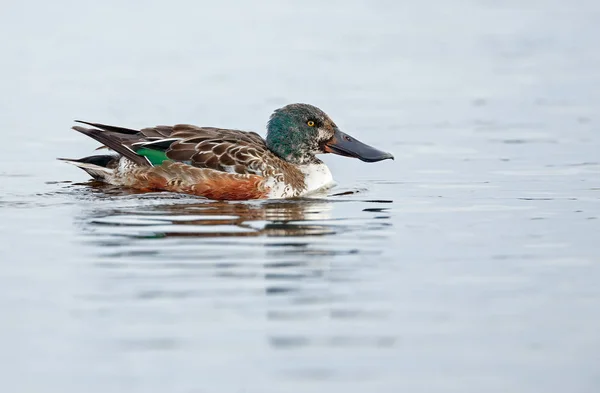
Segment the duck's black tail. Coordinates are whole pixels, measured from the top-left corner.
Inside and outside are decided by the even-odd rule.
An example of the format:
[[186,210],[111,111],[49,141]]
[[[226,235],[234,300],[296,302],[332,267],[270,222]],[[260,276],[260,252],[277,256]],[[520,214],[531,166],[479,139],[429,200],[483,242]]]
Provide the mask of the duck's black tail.
[[102,181],[106,179],[109,176],[113,174],[113,170],[111,166],[119,161],[119,156],[113,155],[96,155],[79,159],[59,158],[58,159],[74,165],[82,169],[95,179]]

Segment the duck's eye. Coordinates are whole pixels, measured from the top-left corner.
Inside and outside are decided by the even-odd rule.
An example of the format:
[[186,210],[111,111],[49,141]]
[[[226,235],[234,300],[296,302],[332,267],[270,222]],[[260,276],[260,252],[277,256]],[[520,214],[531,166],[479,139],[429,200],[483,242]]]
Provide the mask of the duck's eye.
[[311,127],[314,127],[315,126],[315,122],[311,120],[309,120],[308,122],[307,120],[307,125]]

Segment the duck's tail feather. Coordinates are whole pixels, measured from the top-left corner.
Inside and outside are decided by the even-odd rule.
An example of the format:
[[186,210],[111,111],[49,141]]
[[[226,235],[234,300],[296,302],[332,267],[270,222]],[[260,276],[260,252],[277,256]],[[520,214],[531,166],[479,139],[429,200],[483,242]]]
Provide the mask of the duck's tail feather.
[[[116,132],[116,133],[132,135],[131,134],[123,131],[128,129],[121,129],[117,127],[99,125],[97,126],[115,128],[121,130],[121,131],[112,130],[107,128],[105,132],[99,129],[91,129],[78,126],[74,126],[73,129],[94,139],[110,149],[122,155],[140,166],[152,166],[150,162],[144,157],[139,155],[129,147],[122,142],[122,139],[111,133]],[[96,126],[94,123],[85,123],[88,124],[92,124]],[[133,131],[132,129],[127,131]]]
[[130,129],[116,126],[106,125],[98,123],[95,123],[78,120],[75,120],[75,122],[84,124],[101,129],[101,130],[113,132],[130,135],[135,135],[139,133],[140,131],[138,130]]
[[113,169],[107,167],[109,164],[119,158],[112,155],[98,155],[96,156],[85,157],[80,159],[58,158],[60,160],[76,166],[82,169],[95,179],[102,181],[113,174]]

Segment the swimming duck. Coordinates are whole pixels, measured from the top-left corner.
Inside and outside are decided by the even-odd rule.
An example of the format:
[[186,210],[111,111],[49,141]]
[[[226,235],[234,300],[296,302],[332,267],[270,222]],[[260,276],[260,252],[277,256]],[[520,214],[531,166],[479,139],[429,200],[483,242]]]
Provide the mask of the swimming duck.
[[334,182],[330,170],[316,155],[330,153],[348,157],[354,157],[366,162],[375,162],[387,159],[394,159],[392,155],[369,146],[342,132],[325,112],[314,106],[306,104],[290,104],[274,111],[268,122],[266,140],[255,132],[180,124],[172,126],[159,126],[138,130],[82,121],[75,121],[92,127],[73,126],[73,129],[96,140],[115,153],[90,156],[79,159],[61,159],[77,166],[84,170],[96,180],[114,185],[150,191],[166,191],[198,195],[215,200],[235,200],[268,199],[299,197],[330,186]]

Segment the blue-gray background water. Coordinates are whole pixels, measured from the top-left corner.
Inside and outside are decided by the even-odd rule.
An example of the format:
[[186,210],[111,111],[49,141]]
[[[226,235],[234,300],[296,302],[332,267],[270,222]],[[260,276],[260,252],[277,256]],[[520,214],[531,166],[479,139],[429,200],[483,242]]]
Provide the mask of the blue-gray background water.
[[[0,14],[0,127],[2,139],[0,150],[0,381],[5,392],[257,392],[597,392],[600,388],[600,78],[600,7],[597,1],[208,1],[58,1],[3,2]],[[87,156],[99,145],[70,129],[75,118],[134,128],[179,123],[238,128],[262,133],[271,110],[292,102],[308,102],[326,110],[343,130],[370,144],[391,151],[397,160],[370,164],[342,157],[325,156],[339,185],[312,201],[216,203],[170,194],[138,194],[89,184],[87,174],[54,158]]]

